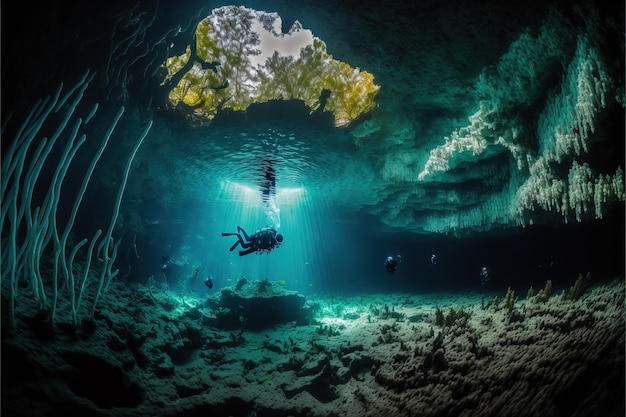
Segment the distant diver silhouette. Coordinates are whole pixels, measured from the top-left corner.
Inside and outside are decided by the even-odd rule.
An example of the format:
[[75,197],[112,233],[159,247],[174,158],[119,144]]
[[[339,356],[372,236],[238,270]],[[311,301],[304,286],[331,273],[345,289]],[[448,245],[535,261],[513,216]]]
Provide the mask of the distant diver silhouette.
[[205,285],[208,289],[212,289],[213,287],[213,281],[211,276],[208,276],[204,283]]
[[258,228],[253,235],[248,235],[244,229],[237,225],[237,233],[228,233],[222,232],[222,236],[237,236],[237,241],[231,246],[230,250],[231,252],[239,245],[246,250],[239,251],[239,255],[242,256],[255,252],[260,253],[268,253],[272,250],[279,247],[283,240],[283,235],[277,232],[276,229],[269,227]]
[[488,283],[490,278],[489,275],[489,270],[487,266],[483,266],[481,269],[480,274],[480,280],[481,286],[483,286],[487,283]]
[[397,268],[398,262],[401,262],[401,257],[400,255],[396,255],[396,257],[388,256],[385,261],[385,263],[386,271],[393,274],[396,270]]

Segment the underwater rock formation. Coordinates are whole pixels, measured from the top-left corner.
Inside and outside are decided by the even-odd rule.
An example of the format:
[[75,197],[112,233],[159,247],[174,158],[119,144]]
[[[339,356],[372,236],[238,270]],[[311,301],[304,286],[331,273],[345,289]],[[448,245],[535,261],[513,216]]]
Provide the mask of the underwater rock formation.
[[[609,217],[624,205],[624,151],[623,8],[618,4],[541,2],[500,4],[486,1],[471,6],[462,2],[401,4],[389,0],[357,8],[342,2],[303,9],[296,3],[268,3],[265,11],[249,9],[257,4],[212,9],[216,4],[140,2],[134,9],[119,0],[99,7],[91,3],[75,6],[88,17],[69,22],[67,39],[60,40],[64,32],[48,25],[66,15],[60,6],[46,5],[41,18],[25,12],[30,24],[6,33],[8,51],[21,59],[7,59],[3,76],[8,93],[2,112],[15,111],[18,123],[34,101],[52,91],[60,81],[71,83],[88,68],[99,74],[92,84],[104,88],[89,95],[117,99],[116,104],[158,115],[155,125],[160,135],[153,135],[136,161],[149,166],[135,177],[136,189],[158,197],[156,203],[166,206],[172,201],[195,201],[201,189],[216,193],[224,180],[246,184],[255,165],[248,162],[267,153],[264,143],[276,154],[283,188],[305,185],[308,192],[348,211],[371,214],[388,228],[420,233],[449,233],[459,235],[529,225],[592,221]],[[309,48],[305,60],[276,54],[270,77],[246,59],[260,56],[258,31],[243,31],[243,15],[264,17],[267,27],[284,39],[304,31],[302,27],[316,27],[317,46]],[[185,75],[175,94],[193,113],[203,104],[216,111],[238,94],[261,87],[273,90],[257,103],[238,106],[215,115],[240,114],[235,130],[219,123],[204,130],[176,118],[162,84],[178,70]],[[350,123],[350,130],[314,124],[309,111],[322,106],[321,91],[330,91],[326,111],[339,102],[357,110],[335,117]],[[245,60],[232,55],[230,39],[221,44],[207,34],[230,34],[227,24],[232,24],[247,42]],[[336,61],[341,78],[327,76],[320,61]],[[375,107],[370,100],[359,100],[351,92],[377,92]],[[23,65],[27,49],[41,51],[37,62]],[[49,29],[50,46],[32,34]],[[189,62],[193,69],[186,71],[193,43],[202,52]],[[8,122],[5,133],[10,138],[20,125]],[[300,102],[299,120],[312,124],[290,123]],[[282,19],[293,31],[279,35]],[[223,14],[225,28],[215,25],[219,19],[212,12]],[[222,79],[237,72],[240,81]],[[181,168],[175,161],[195,161]]]
[[218,298],[209,298],[207,304],[216,314],[215,320],[210,323],[216,327],[223,329],[252,329],[256,330],[266,328],[280,323],[300,321],[305,312],[303,308],[305,303],[305,297],[297,292],[287,290],[276,284],[267,280],[248,282],[245,278],[241,278],[235,287],[223,288]]
[[[316,299],[322,307],[316,317],[320,325],[296,326],[288,322],[259,331],[226,331],[212,327],[191,298],[178,310],[168,311],[153,303],[145,287],[129,287],[114,282],[103,302],[107,306],[95,316],[95,328],[60,326],[42,334],[35,306],[18,317],[19,324],[14,330],[3,326],[2,348],[3,381],[2,414],[14,416],[54,415],[54,409],[91,416],[129,417],[155,415],[175,417],[190,415],[248,416],[254,413],[259,416],[291,415],[300,417],[343,416],[454,416],[461,415],[484,416],[621,416],[624,412],[624,281],[617,280],[592,287],[574,302],[563,292],[544,301],[536,296],[520,301],[513,308],[520,319],[512,320],[508,308],[501,303],[481,307],[481,294],[375,295],[344,300]],[[436,310],[470,312],[437,324]],[[231,300],[255,299],[258,281],[248,284],[252,289]],[[385,314],[390,303],[397,314]]]

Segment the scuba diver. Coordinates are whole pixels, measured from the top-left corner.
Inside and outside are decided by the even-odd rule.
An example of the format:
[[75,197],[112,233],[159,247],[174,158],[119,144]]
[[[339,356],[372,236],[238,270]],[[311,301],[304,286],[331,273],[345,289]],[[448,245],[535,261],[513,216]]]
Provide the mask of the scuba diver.
[[242,256],[255,252],[260,253],[268,253],[273,249],[278,248],[281,244],[283,240],[283,235],[273,228],[267,227],[257,229],[254,234],[248,235],[244,229],[237,225],[237,233],[228,233],[222,232],[222,236],[237,236],[237,241],[231,246],[230,251],[232,252],[239,243],[245,250],[239,251],[239,255]]
[[396,271],[398,262],[401,262],[401,257],[400,255],[396,255],[396,257],[388,256],[385,261],[385,266],[388,273],[392,273],[392,274]]
[[170,259],[169,255],[165,254],[163,254],[161,258],[161,272],[164,274],[166,274],[166,272],[170,263]]
[[205,285],[208,289],[212,289],[213,287],[213,283],[212,276],[208,276],[204,283]]
[[480,279],[481,287],[488,283],[490,278],[489,277],[489,271],[487,266],[483,266],[480,271]]

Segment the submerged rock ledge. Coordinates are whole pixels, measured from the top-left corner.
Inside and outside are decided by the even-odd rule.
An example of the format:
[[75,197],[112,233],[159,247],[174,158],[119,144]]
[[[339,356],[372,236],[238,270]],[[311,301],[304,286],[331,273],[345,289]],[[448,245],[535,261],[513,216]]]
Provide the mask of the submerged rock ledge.
[[221,329],[243,329],[258,330],[270,327],[277,324],[296,321],[303,322],[307,310],[303,310],[305,302],[305,297],[297,292],[287,290],[268,280],[254,281],[249,283],[247,279],[241,278],[235,286],[222,289],[219,297],[207,299],[207,306],[216,312],[215,320],[208,324]]
[[[296,320],[259,331],[217,329],[205,300],[188,299],[168,311],[159,297],[151,297],[145,287],[113,284],[91,326],[75,329],[59,324],[56,329],[45,329],[33,310],[22,310],[16,331],[3,326],[2,351],[3,386],[2,414],[14,416],[55,415],[61,410],[86,416],[184,416],[205,414],[231,416],[366,416],[385,415],[408,416],[531,416],[622,416],[624,412],[624,283],[622,279],[595,286],[576,301],[568,300],[564,292],[545,300],[536,297],[507,304],[481,303],[481,293],[367,295],[350,299],[319,299],[306,301],[316,313],[314,325],[298,325]],[[254,302],[260,298],[243,297],[233,288],[222,291],[222,307]],[[295,305],[304,306],[303,296],[289,294]]]

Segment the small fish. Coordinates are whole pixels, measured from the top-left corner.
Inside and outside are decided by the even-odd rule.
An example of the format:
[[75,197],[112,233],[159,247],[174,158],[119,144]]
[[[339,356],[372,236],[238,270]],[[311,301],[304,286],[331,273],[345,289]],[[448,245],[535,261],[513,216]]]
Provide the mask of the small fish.
[[279,280],[278,283],[279,285],[284,286],[286,285],[286,281],[284,280]]

